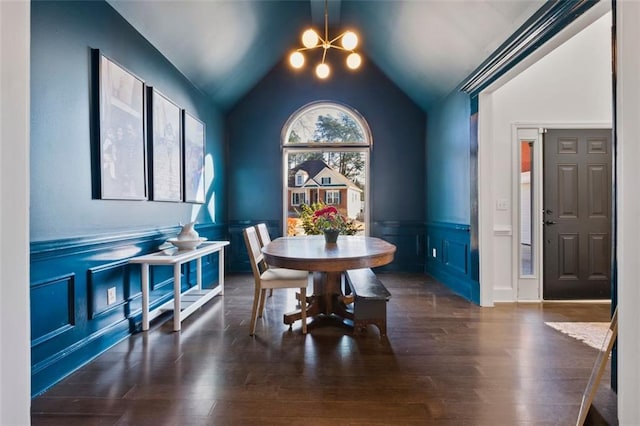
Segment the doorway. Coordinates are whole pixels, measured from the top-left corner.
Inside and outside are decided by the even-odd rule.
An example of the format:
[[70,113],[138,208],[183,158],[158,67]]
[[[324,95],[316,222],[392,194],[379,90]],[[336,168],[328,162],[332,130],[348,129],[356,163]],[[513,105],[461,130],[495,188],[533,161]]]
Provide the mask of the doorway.
[[543,193],[543,296],[544,300],[609,299],[611,295],[612,162],[610,129],[550,129],[544,134]]

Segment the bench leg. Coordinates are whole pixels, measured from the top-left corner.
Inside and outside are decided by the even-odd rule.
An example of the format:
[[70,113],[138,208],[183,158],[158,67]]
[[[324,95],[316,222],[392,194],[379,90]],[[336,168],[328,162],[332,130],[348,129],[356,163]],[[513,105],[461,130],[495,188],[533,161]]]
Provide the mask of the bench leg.
[[356,297],[354,304],[354,334],[359,334],[367,325],[372,324],[377,326],[381,336],[386,336],[386,301],[382,300],[363,300]]
[[353,331],[354,335],[362,334],[368,324],[375,325],[379,330],[381,338],[382,337],[386,336],[386,321],[382,320],[376,320],[372,319],[370,320],[366,320],[354,321],[354,329]]

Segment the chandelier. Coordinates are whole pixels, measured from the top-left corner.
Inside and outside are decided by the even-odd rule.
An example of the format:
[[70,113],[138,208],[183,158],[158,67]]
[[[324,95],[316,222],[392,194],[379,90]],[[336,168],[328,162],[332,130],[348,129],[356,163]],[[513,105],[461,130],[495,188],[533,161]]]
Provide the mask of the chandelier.
[[332,48],[349,52],[346,61],[348,68],[356,70],[361,64],[362,60],[359,54],[353,51],[358,44],[358,37],[353,31],[346,31],[333,39],[329,39],[328,32],[328,0],[325,0],[324,23],[324,38],[318,35],[316,31],[310,28],[304,31],[301,38],[303,46],[292,53],[289,58],[291,66],[297,69],[302,68],[305,62],[305,57],[302,52],[308,50],[319,48],[323,49],[321,62],[316,66],[315,71],[318,78],[323,79],[327,78],[330,73],[330,66],[325,62],[328,50]]

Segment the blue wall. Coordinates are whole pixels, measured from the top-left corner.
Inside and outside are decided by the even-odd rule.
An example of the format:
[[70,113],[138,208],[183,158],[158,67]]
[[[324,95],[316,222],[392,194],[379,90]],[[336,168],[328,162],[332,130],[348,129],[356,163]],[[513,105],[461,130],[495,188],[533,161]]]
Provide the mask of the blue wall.
[[[132,256],[156,250],[163,241],[177,233],[177,223],[197,219],[199,233],[210,239],[226,238],[225,174],[223,117],[216,107],[118,14],[105,2],[47,2],[32,2],[31,19],[31,304],[32,348],[32,393],[39,393],[137,328],[140,320],[140,286],[139,267],[128,267],[127,260]],[[91,48],[97,49],[132,72],[205,123],[208,179],[214,178],[207,191],[209,201],[215,196],[216,202],[202,205],[145,201],[92,200],[91,143],[90,112]],[[159,268],[152,275],[151,305],[156,306],[171,296],[172,277],[170,270]],[[204,260],[205,283],[217,279],[217,254]],[[193,285],[193,264],[183,268],[183,289]],[[116,304],[106,305],[106,290],[116,286]]]
[[129,229],[176,225],[181,221],[187,221],[195,214],[199,223],[211,222],[213,215],[218,222],[224,221],[226,213],[224,203],[218,202],[213,213],[205,206],[177,203],[99,200],[92,199],[90,119],[90,84],[91,80],[90,49],[95,48],[133,73],[205,123],[207,151],[213,161],[212,168],[216,175],[209,193],[216,192],[216,199],[224,200],[224,181],[223,116],[208,99],[197,89],[151,45],[104,1],[78,2],[44,2],[32,2],[31,93],[31,241],[37,241]]
[[470,133],[469,129],[470,107],[469,95],[455,91],[428,111],[426,159],[427,198],[425,203],[429,206],[426,217],[427,222],[444,222],[469,224],[470,210],[470,179],[469,172],[470,152],[469,147]]
[[[325,100],[343,103],[359,111],[369,124],[373,137],[370,171],[371,235],[380,236],[398,245],[396,260],[387,269],[423,271],[422,245],[425,211],[424,143],[426,120],[425,114],[372,63],[368,62],[356,73],[343,69],[342,58],[330,56],[329,61],[332,66],[332,76],[325,81],[319,81],[309,67],[300,71],[290,69],[284,59],[271,70],[260,83],[231,110],[228,116],[229,201],[228,206],[232,252],[231,268],[249,270],[240,232],[241,228],[258,221],[267,221],[279,236],[282,231],[282,167],[281,132],[288,118],[299,108],[312,101]],[[236,253],[233,246],[240,247]]]
[[471,174],[471,106],[469,96],[464,93],[455,91],[428,111],[428,120],[426,146],[426,211],[426,271],[455,291],[472,301],[479,302],[479,283],[477,279],[477,262],[473,261],[471,238],[471,186],[473,180]]

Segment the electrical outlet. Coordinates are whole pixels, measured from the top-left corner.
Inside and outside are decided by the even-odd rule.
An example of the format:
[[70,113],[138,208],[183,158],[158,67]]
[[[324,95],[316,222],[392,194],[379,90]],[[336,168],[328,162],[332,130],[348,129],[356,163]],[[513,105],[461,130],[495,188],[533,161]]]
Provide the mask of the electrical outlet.
[[107,290],[107,304],[110,305],[116,302],[116,287],[112,287]]
[[432,257],[435,257],[433,258],[437,257],[437,253],[436,248],[432,248]]

